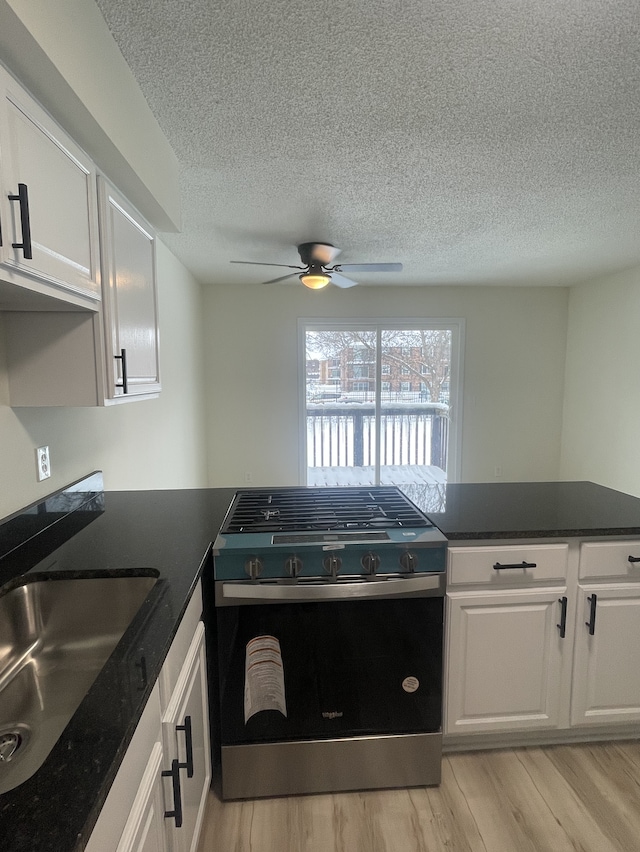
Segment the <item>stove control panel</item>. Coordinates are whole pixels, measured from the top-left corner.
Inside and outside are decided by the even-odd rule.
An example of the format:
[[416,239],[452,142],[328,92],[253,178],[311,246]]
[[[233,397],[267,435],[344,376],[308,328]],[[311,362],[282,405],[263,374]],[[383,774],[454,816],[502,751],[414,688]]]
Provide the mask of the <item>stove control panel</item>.
[[446,571],[446,539],[436,528],[421,530],[396,529],[366,534],[360,531],[353,534],[331,532],[277,535],[219,535],[214,544],[215,580],[246,580],[251,582],[284,579],[300,581],[325,578],[329,582],[337,578],[390,575],[401,573],[406,576]]

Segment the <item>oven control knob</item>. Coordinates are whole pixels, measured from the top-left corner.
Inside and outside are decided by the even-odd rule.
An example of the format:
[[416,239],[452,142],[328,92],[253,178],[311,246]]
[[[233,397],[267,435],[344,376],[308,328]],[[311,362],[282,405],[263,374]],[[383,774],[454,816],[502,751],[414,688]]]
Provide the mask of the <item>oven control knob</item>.
[[401,554],[399,561],[401,567],[404,572],[413,573],[416,569],[418,562],[416,554],[410,551],[406,551]]
[[380,563],[380,557],[376,554],[370,551],[361,557],[361,564],[365,572],[369,574],[375,574],[379,567]]
[[334,578],[336,578],[340,570],[342,563],[342,561],[340,557],[334,554],[330,554],[324,558],[323,563],[324,570]]
[[262,574],[263,568],[263,562],[258,556],[251,556],[245,563],[245,571],[251,580],[256,580]]
[[289,576],[294,578],[298,576],[302,570],[303,564],[302,560],[298,556],[294,555],[286,559],[285,564],[285,569]]

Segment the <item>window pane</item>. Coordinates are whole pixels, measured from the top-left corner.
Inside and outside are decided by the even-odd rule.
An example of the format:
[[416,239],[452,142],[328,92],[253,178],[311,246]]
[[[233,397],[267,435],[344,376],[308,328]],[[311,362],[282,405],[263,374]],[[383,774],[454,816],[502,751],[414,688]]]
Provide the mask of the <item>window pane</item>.
[[447,467],[449,420],[449,379],[452,351],[452,330],[423,327],[412,329],[381,329],[381,363],[390,365],[390,391],[381,396],[381,415],[380,420],[381,444],[380,472],[381,483],[398,485],[415,503],[425,509],[436,507],[441,496],[441,486],[447,481]]
[[[324,330],[307,330],[305,335],[307,368],[305,372],[307,484],[335,486],[350,485],[372,485],[376,483],[376,438],[375,415],[376,379],[376,331],[340,330],[328,328]],[[318,371],[311,370],[308,365],[318,362]],[[327,381],[330,376],[333,383],[329,386]]]

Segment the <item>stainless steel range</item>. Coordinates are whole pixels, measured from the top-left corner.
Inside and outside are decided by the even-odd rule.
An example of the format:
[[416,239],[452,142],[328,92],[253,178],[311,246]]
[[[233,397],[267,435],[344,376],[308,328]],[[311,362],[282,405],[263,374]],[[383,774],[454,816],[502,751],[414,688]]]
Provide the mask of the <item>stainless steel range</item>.
[[400,490],[392,487],[251,489],[236,494],[214,546],[215,592],[217,610],[223,798],[228,799],[343,790],[432,785],[440,782],[443,615],[446,539]]

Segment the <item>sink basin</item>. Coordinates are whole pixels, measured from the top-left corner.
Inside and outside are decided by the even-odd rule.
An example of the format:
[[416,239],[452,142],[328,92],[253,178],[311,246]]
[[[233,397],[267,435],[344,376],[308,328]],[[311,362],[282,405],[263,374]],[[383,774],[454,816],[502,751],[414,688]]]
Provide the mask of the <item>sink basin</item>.
[[157,580],[155,572],[147,571],[145,576],[76,577],[60,579],[58,575],[50,575],[46,579],[25,577],[22,584],[0,593],[0,795],[26,781],[43,763]]

